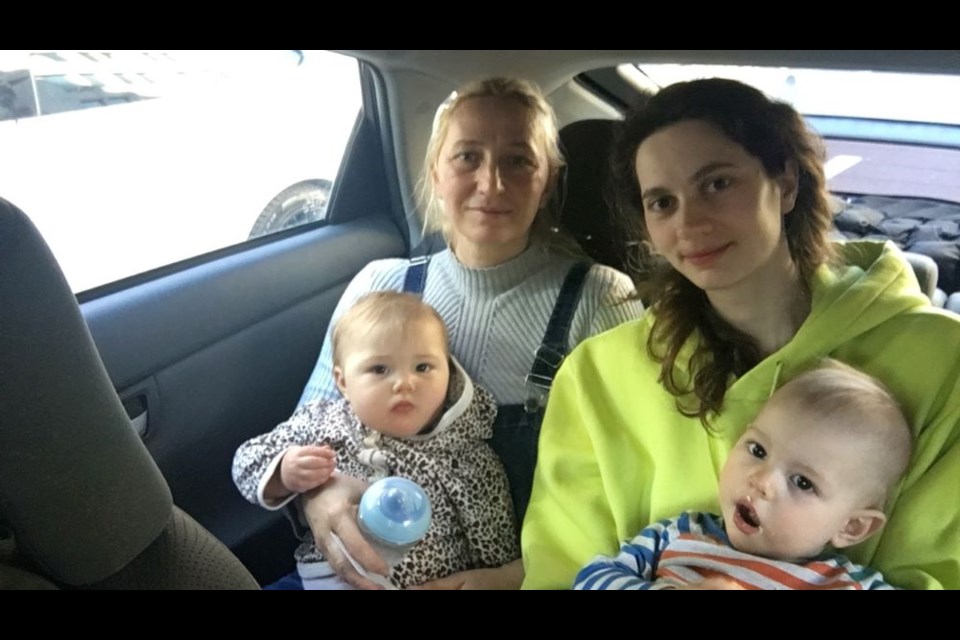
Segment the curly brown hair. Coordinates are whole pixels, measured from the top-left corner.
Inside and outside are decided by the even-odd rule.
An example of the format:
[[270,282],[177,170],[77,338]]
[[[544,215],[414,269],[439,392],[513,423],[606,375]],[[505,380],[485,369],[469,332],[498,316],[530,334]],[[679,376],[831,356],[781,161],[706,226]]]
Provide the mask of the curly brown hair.
[[[823,171],[824,151],[820,138],[808,129],[802,117],[788,104],[770,99],[761,92],[737,81],[714,78],[674,84],[662,90],[627,116],[618,133],[613,160],[613,196],[618,216],[631,218],[642,227],[644,236],[649,240],[635,163],[638,147],[651,135],[671,125],[695,119],[710,124],[759,160],[769,178],[781,176],[792,160],[800,170],[795,208],[785,217],[784,230],[790,255],[805,283],[820,265],[832,261],[834,254],[828,237],[833,221]],[[659,258],[644,251],[638,275],[637,288],[644,300],[651,303],[655,321],[646,346],[651,357],[661,365],[660,381],[677,400],[678,409],[686,416],[696,416],[709,429],[708,417],[722,409],[724,395],[732,377],[744,374],[762,360],[763,352],[754,338],[729,324],[713,308],[704,292]],[[700,336],[690,361],[690,380],[678,380],[675,364],[680,350],[695,332]]]

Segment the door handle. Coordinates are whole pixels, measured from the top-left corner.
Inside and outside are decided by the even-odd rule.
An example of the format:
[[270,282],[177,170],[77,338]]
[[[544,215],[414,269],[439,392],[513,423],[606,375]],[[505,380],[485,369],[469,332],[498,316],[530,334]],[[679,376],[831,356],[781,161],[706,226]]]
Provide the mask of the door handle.
[[151,426],[149,418],[149,412],[152,408],[156,413],[159,397],[154,377],[151,377],[121,391],[119,397],[134,430],[143,440],[148,434]]

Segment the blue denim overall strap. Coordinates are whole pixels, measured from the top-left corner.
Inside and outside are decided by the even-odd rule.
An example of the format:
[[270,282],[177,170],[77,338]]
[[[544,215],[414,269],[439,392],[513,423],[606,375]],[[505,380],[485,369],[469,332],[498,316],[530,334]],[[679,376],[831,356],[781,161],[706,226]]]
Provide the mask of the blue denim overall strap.
[[537,350],[533,366],[525,379],[529,395],[523,404],[500,405],[494,427],[494,433],[490,443],[501,460],[507,473],[518,523],[522,524],[532,487],[534,470],[536,463],[539,434],[548,392],[556,372],[566,354],[570,328],[581,297],[584,282],[591,265],[585,261],[571,266],[563,283],[542,341]]
[[422,296],[424,290],[428,266],[430,259],[430,255],[416,257],[411,259],[406,272],[403,287],[403,292],[416,294]]

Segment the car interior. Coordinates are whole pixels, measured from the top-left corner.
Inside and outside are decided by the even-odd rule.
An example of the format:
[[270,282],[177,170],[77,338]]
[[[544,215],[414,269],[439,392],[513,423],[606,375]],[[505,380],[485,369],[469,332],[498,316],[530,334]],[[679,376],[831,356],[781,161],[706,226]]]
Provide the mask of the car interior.
[[[491,75],[517,75],[534,81],[544,90],[557,112],[568,168],[560,183],[562,222],[595,261],[622,267],[628,242],[611,237],[603,191],[605,159],[616,119],[658,87],[630,81],[622,66],[717,64],[912,73],[960,78],[960,51],[692,51],[644,50],[576,51],[406,51],[354,50],[337,52],[355,59],[363,100],[322,219],[83,291],[71,291],[24,206],[0,200],[0,449],[0,567],[9,565],[11,577],[0,571],[0,587],[22,587],[21,571],[36,577],[30,585],[66,588],[257,588],[291,571],[296,540],[287,517],[246,503],[233,484],[229,469],[238,444],[272,428],[291,414],[317,358],[334,306],[352,277],[372,260],[437,251],[443,241],[423,235],[416,203],[416,185],[437,107],[460,84]],[[938,197],[837,190],[837,237],[891,237],[907,250],[923,290],[937,305],[960,313],[960,194],[959,122],[939,125],[949,134],[921,145],[943,154],[934,168],[954,190]],[[856,138],[849,128],[833,135],[841,142]]]

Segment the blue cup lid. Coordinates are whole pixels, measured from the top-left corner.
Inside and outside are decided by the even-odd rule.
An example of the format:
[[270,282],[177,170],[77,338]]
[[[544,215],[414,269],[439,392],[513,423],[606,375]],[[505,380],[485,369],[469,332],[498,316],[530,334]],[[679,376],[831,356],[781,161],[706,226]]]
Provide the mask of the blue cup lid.
[[400,546],[410,545],[420,540],[429,528],[431,520],[431,505],[426,492],[417,484],[405,478],[391,476],[380,480],[371,485],[362,496],[359,507],[358,516],[362,528],[385,543]]

